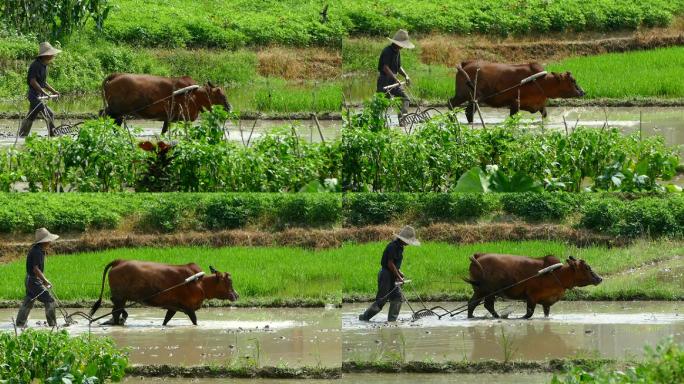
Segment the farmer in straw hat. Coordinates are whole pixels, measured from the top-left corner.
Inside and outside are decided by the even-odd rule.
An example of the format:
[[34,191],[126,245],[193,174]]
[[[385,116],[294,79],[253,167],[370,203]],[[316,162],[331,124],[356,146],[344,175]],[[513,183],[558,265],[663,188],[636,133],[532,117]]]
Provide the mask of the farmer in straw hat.
[[47,290],[51,288],[51,284],[44,274],[44,263],[48,248],[51,243],[60,237],[52,234],[46,228],[39,228],[35,234],[35,241],[27,256],[26,265],[26,277],[25,282],[26,290],[26,294],[16,319],[16,326],[21,327],[25,326],[29,314],[36,300],[42,302],[45,306],[46,318],[49,326],[53,327],[56,326],[56,317],[55,312],[56,306],[54,300],[50,295]]
[[52,94],[59,96],[59,93],[51,86],[47,82],[47,67],[53,60],[55,56],[62,51],[53,47],[47,42],[42,42],[39,47],[39,53],[35,59],[29,67],[27,76],[28,92],[28,99],[30,103],[29,113],[23,121],[19,132],[19,136],[23,137],[29,134],[34,120],[39,116],[44,117],[48,125],[49,134],[52,135],[54,128],[54,113],[37,98],[49,95],[48,91]]
[[391,38],[387,39],[392,43],[384,48],[380,56],[378,66],[379,75],[377,81],[376,91],[380,93],[384,93],[388,92],[390,96],[402,98],[402,104],[400,117],[408,112],[409,99],[402,87],[395,87],[388,91],[383,88],[387,86],[400,82],[397,77],[400,73],[405,79],[408,86],[411,80],[401,65],[401,48],[411,49],[415,48],[414,44],[409,40],[408,31],[401,29]]
[[368,321],[375,315],[380,312],[387,301],[390,301],[390,306],[388,314],[388,321],[393,322],[397,320],[402,304],[402,295],[400,286],[395,283],[403,283],[404,276],[400,269],[402,264],[404,247],[407,245],[420,245],[413,227],[409,226],[405,226],[399,233],[394,235],[395,239],[387,245],[383,253],[381,261],[381,269],[378,274],[378,289],[375,302],[362,314],[358,316],[360,321]]

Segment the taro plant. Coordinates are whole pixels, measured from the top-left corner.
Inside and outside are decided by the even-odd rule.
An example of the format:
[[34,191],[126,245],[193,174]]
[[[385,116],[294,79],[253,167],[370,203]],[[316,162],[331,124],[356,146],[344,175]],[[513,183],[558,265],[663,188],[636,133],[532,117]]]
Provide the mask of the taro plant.
[[115,124],[112,119],[89,120],[83,124],[76,138],[66,149],[64,155],[64,161],[69,181],[74,188],[83,192],[98,192],[123,191],[135,184],[135,178],[136,164],[142,160],[143,153],[134,146],[127,130]]

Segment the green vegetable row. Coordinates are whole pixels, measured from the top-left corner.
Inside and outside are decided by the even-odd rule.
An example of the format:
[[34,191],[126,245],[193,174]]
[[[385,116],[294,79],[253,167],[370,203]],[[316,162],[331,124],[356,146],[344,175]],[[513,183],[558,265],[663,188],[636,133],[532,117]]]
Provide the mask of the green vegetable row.
[[79,232],[96,229],[134,228],[140,232],[171,232],[185,230],[212,230],[246,228],[278,230],[290,227],[307,227],[311,228],[410,223],[416,225],[425,225],[438,222],[461,223],[520,220],[532,223],[562,223],[603,233],[626,237],[651,236],[678,236],[684,234],[684,197],[677,195],[599,194],[592,193],[576,194],[559,192],[529,193],[431,193],[419,194],[397,193],[300,193],[296,194],[242,193],[183,193],[39,194],[0,194],[0,233],[30,233],[38,227],[45,226],[56,232]]
[[138,0],[117,0],[111,2],[115,7],[104,24],[103,35],[113,41],[150,46],[192,46],[232,48],[248,45],[267,45],[271,44],[304,46],[317,45],[339,46],[345,37],[363,35],[385,36],[402,27],[414,33],[478,33],[504,36],[542,34],[550,32],[631,30],[641,27],[667,26],[684,8],[683,1],[647,0],[638,2],[607,0],[585,0],[503,2],[496,0],[450,0],[438,2],[423,0],[400,1],[396,0],[367,1],[347,0],[330,3],[326,14],[321,14],[326,3],[317,1],[243,1],[211,0],[191,3],[179,0],[166,1],[161,5]]

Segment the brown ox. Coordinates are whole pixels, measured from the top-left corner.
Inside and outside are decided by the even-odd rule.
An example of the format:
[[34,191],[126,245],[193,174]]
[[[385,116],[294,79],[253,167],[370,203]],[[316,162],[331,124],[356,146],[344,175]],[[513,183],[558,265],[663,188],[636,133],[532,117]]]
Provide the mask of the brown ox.
[[[549,255],[538,259],[529,257],[501,254],[476,254],[471,256],[470,277],[465,281],[472,285],[474,292],[468,304],[468,317],[472,319],[474,309],[478,306],[484,297],[536,274],[540,270],[560,262],[557,257]],[[504,291],[496,295],[509,299],[527,301],[527,311],[523,318],[530,318],[533,314],[537,304],[542,304],[545,316],[549,315],[551,305],[561,299],[567,289],[601,283],[602,278],[598,276],[584,260],[577,260],[573,257],[568,257],[567,264],[554,271],[533,278]],[[495,295],[484,298],[484,305],[494,318],[500,317],[494,309]]]
[[[466,115],[469,123],[473,121],[474,107],[472,100],[472,95],[476,80],[477,84],[476,97],[480,103],[493,107],[509,107],[511,116],[522,110],[532,113],[541,112],[543,117],[547,117],[546,104],[547,99],[581,97],[585,94],[570,72],[560,73],[553,72],[525,85],[505,91],[506,89],[517,86],[523,79],[545,70],[539,63],[515,65],[477,61],[465,61],[458,69],[456,77],[456,89],[455,96],[449,100],[449,108],[455,108],[467,102]],[[520,102],[518,107],[518,89],[520,93]]]
[[171,78],[158,76],[121,73],[116,73],[108,76],[103,82],[102,91],[105,107],[101,114],[115,119],[116,123],[120,125],[126,115],[138,118],[163,121],[162,135],[167,131],[170,122],[196,120],[200,112],[210,110],[212,105],[220,105],[230,112],[231,107],[223,90],[213,85],[209,82],[195,90],[173,96],[173,92],[183,88],[198,84],[190,77]]
[[165,326],[178,310],[184,313],[189,317],[193,324],[197,326],[197,319],[195,313],[206,299],[226,299],[232,301],[238,300],[239,296],[233,288],[231,275],[227,273],[220,273],[210,266],[211,274],[185,284],[181,284],[188,278],[201,271],[197,264],[173,265],[150,262],[130,260],[114,260],[105,267],[103,274],[102,286],[99,300],[91,307],[90,316],[94,314],[101,305],[105,279],[109,270],[109,284],[113,306],[112,319],[103,324],[116,325],[123,325],[128,315],[125,309],[126,301],[132,301],[142,303],[149,306],[165,308],[167,312],[162,325]]

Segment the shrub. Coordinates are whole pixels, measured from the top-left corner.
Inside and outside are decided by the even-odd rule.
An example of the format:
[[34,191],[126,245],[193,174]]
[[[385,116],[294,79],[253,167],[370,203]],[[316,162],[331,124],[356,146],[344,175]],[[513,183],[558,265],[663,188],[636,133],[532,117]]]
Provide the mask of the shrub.
[[302,193],[291,195],[279,195],[274,202],[274,210],[277,226],[281,228],[294,226],[307,227],[329,227],[339,222],[342,215],[341,203],[341,199],[338,194],[324,193]]
[[209,201],[206,207],[204,221],[208,229],[232,229],[245,227],[251,219],[257,218],[263,211],[268,202],[263,198],[258,195],[252,195],[242,194],[240,195],[222,195]]
[[666,200],[652,197],[647,197],[630,202],[624,211],[621,220],[614,226],[614,232],[619,235],[627,237],[636,237],[642,235],[648,235],[656,237],[662,235],[671,235],[678,231],[677,222]]
[[383,193],[355,193],[345,195],[342,202],[346,225],[355,226],[359,226],[389,223],[393,219],[407,211],[413,199],[412,194],[398,193],[387,194]]
[[503,209],[506,213],[512,214],[531,222],[550,221],[559,221],[564,219],[573,209],[573,202],[566,194],[550,193],[509,193],[500,195]]
[[8,332],[0,332],[0,378],[2,382],[17,383],[31,383],[35,382],[58,383],[102,383],[110,381],[120,381],[124,376],[128,361],[127,353],[116,348],[112,340],[108,338],[83,335],[71,338],[66,330],[55,332],[38,331],[30,329],[22,332],[17,336]]
[[580,220],[580,225],[585,228],[598,231],[605,232],[609,231],[620,219],[624,212],[625,206],[624,202],[615,198],[610,198],[599,198],[589,201],[587,205],[583,207],[582,212],[583,215]]
[[431,193],[422,196],[420,205],[421,215],[425,222],[438,221],[450,222],[471,220],[476,219],[490,213],[497,208],[499,202],[498,195],[478,193]]
[[174,194],[162,197],[155,201],[148,202],[143,207],[143,213],[137,225],[138,229],[146,231],[172,232],[180,229],[183,227],[192,227],[191,223],[195,218],[195,213],[204,210],[202,200],[189,194],[182,195]]
[[554,375],[551,384],[567,384],[584,383],[589,384],[612,383],[617,384],[640,383],[665,384],[681,382],[684,380],[684,348],[682,344],[678,344],[670,338],[658,344],[655,348],[645,347],[645,359],[637,363],[632,363],[625,369],[615,370],[608,366],[602,366],[592,370],[579,366],[571,366],[565,367],[566,373],[561,376]]

